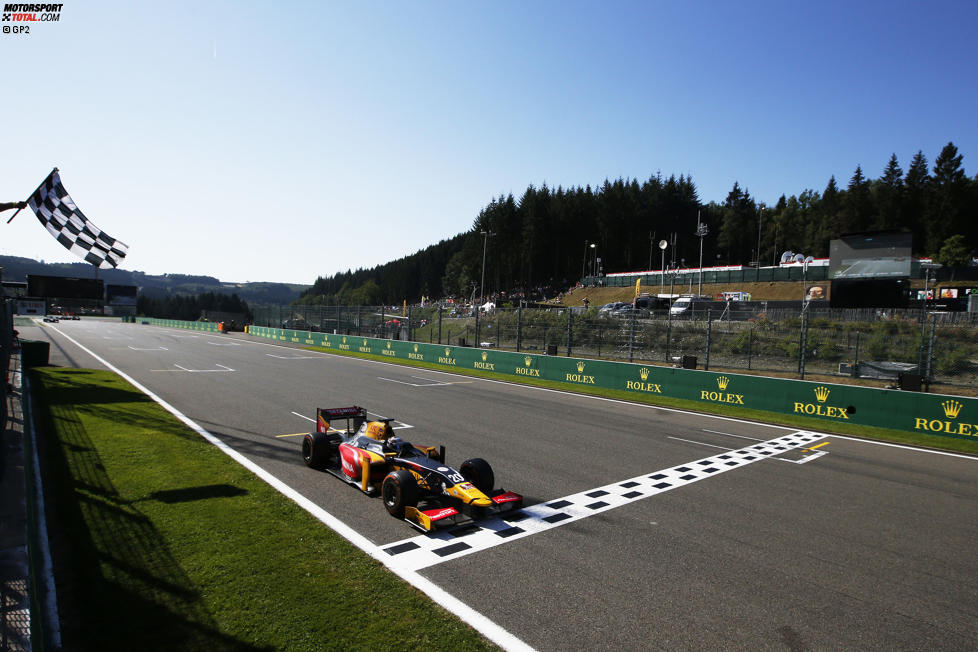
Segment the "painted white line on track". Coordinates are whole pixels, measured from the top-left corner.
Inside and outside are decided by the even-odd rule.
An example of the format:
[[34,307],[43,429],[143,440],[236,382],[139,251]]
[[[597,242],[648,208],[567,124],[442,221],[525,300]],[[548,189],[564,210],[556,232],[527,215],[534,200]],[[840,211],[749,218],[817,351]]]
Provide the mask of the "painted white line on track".
[[134,347],[130,345],[128,348],[135,351],[154,351],[159,350],[168,351],[169,349],[165,347],[159,346],[161,347],[149,348],[140,348]]
[[383,564],[394,573],[429,596],[435,602],[458,617],[493,642],[507,650],[533,650],[530,646],[499,625],[418,573],[391,563],[391,558],[368,539],[328,512],[197,424],[137,381],[56,327],[54,330],[77,346],[111,371],[117,374],[149,397],[206,440],[243,466],[357,547]]
[[419,570],[549,530],[710,478],[761,460],[774,459],[782,453],[804,447],[827,436],[809,431],[798,431],[781,437],[614,483],[531,506],[456,530],[457,534],[447,531],[417,536],[386,545],[381,548],[406,569]]
[[755,441],[763,441],[763,439],[752,437],[720,431],[711,430],[707,429],[701,429],[705,432],[744,439]]
[[174,366],[183,371],[191,373],[216,373],[231,372],[235,371],[235,370],[227,366],[215,363],[217,367],[221,367],[221,369],[189,369],[178,364],[174,364]]
[[384,377],[378,377],[379,380],[391,382],[405,385],[413,387],[428,387],[447,386],[452,383],[431,382],[423,384],[418,383],[414,383],[392,379]]

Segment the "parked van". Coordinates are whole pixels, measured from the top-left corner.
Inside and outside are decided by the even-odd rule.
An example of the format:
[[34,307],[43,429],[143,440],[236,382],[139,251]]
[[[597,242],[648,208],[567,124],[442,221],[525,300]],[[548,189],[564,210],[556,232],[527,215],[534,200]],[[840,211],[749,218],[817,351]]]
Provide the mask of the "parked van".
[[694,313],[704,312],[709,309],[716,307],[722,308],[725,302],[717,302],[705,297],[693,296],[682,296],[675,300],[670,309],[671,317],[690,316]]

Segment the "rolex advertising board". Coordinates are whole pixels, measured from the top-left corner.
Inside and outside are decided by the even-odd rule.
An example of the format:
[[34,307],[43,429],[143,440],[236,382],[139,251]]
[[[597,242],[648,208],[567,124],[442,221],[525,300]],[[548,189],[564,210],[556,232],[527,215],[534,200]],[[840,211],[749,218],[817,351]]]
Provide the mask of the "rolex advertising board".
[[699,403],[813,418],[828,423],[846,423],[922,433],[936,436],[966,438],[978,437],[978,399],[846,385],[676,368],[642,364],[419,343],[258,327],[249,327],[249,334],[274,340],[317,346],[343,351],[376,355],[388,359],[411,360],[433,364],[446,371],[467,370],[558,382],[570,390],[601,388],[623,391],[636,396],[669,397]]

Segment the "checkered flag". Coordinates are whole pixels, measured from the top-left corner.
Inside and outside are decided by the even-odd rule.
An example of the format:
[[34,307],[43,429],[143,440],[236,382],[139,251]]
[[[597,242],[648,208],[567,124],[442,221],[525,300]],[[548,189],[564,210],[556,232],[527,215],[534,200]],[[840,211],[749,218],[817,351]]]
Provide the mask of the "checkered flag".
[[77,207],[63,186],[56,168],[29,198],[28,204],[45,228],[66,248],[87,262],[101,268],[115,268],[127,254],[128,246],[121,242],[110,237],[91,223]]

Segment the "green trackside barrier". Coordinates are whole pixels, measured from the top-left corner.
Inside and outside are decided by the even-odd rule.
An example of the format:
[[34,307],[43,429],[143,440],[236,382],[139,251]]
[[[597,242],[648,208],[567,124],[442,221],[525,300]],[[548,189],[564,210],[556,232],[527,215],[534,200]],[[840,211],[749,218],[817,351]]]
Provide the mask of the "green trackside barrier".
[[814,418],[828,421],[968,439],[978,437],[978,399],[876,388],[674,368],[632,363],[550,356],[445,345],[440,345],[250,326],[248,332],[254,336],[351,352],[371,354],[389,358],[434,363],[447,369],[467,369],[560,382],[571,388],[601,387],[644,395],[662,396],[713,405],[720,405]]
[[218,323],[212,322],[189,321],[160,319],[154,318],[138,317],[138,323],[165,327],[185,329],[206,332],[218,332]]

